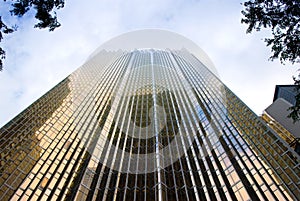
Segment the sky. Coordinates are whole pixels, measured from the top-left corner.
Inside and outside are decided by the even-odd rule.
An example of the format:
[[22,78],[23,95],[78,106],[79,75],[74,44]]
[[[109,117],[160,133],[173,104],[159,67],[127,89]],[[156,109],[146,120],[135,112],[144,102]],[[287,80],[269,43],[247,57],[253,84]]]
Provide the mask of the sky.
[[297,76],[297,66],[283,65],[278,61],[269,62],[270,48],[265,45],[263,39],[271,34],[267,31],[250,34],[246,34],[247,25],[241,24],[242,0],[154,0],[150,1],[142,0],[91,0],[87,1],[77,0],[67,1],[64,8],[57,11],[58,19],[62,26],[53,32],[32,28],[37,21],[34,18],[34,12],[30,12],[21,19],[11,18],[4,14],[9,10],[6,5],[1,5],[0,10],[3,20],[18,24],[18,31],[5,37],[1,45],[6,51],[7,57],[4,62],[4,69],[0,74],[0,127],[1,127],[62,80],[83,64],[92,52],[108,40],[123,33],[136,30],[154,28],[172,31],[182,35],[193,41],[206,52],[215,65],[221,79],[230,89],[258,115],[262,114],[263,110],[272,103],[274,91],[276,84],[293,84],[292,76]]

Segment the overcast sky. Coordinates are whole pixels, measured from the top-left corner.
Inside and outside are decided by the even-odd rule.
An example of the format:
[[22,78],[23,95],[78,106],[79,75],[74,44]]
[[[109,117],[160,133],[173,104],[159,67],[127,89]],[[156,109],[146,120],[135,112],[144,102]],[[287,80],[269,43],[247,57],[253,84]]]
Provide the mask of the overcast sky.
[[[240,23],[242,17],[241,13],[242,7],[241,0],[154,0],[150,1],[142,0],[91,0],[87,1],[77,0],[67,1],[64,9],[58,11],[58,18],[62,25],[60,28],[50,33],[46,30],[39,30],[32,28],[36,21],[32,17],[35,13],[30,13],[23,18],[11,20],[19,24],[19,31],[6,37],[1,45],[6,50],[7,56],[4,65],[4,69],[0,74],[0,126],[2,126],[63,79],[84,63],[90,54],[105,41],[123,33],[135,30],[149,28],[157,28],[172,31],[189,38],[205,51],[214,63],[223,82],[259,116],[265,108],[271,104],[276,84],[293,84],[292,76],[297,74],[297,67],[288,65],[283,66],[277,61],[267,61],[270,54],[270,49],[266,47],[262,39],[270,33],[266,32],[246,34],[246,26]],[[1,6],[0,11],[2,16],[7,11],[7,7]]]

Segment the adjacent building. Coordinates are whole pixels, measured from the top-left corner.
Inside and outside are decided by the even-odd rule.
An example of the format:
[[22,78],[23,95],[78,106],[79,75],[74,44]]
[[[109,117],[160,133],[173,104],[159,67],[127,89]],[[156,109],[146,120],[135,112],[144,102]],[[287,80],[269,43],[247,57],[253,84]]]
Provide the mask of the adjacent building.
[[295,122],[290,118],[288,117],[291,111],[288,109],[296,104],[296,99],[295,97],[298,93],[296,85],[276,85],[275,90],[273,102],[262,114],[262,119],[267,122],[270,127],[275,130],[278,135],[281,136],[300,156],[300,122]]
[[229,89],[220,80],[212,63],[206,54],[191,41],[177,34],[160,30],[144,30],[127,33],[106,43],[93,53],[83,65],[3,127],[0,131],[1,164],[0,169],[0,199],[5,200],[300,200],[300,159],[297,153],[256,115]]
[[297,86],[295,85],[276,85],[275,88],[274,96],[273,101],[274,103],[277,99],[281,98],[285,100],[291,104],[291,105],[295,105],[296,103],[296,99],[295,97],[298,93]]

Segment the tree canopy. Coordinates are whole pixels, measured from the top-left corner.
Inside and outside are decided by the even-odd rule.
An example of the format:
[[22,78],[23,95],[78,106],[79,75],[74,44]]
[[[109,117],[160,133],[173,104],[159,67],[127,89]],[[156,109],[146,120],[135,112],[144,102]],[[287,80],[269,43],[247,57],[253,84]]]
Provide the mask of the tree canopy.
[[[57,19],[56,10],[63,8],[65,1],[63,0],[19,0],[15,1],[11,0],[11,8],[10,12],[11,16],[21,17],[31,10],[35,10],[35,17],[39,22],[33,26],[41,29],[48,28],[50,32],[54,30],[61,25]],[[5,35],[13,32],[17,30],[17,25],[10,25],[6,24],[4,19],[0,15],[0,43]],[[0,46],[0,72],[3,68],[3,59],[5,59],[5,51]],[[4,0],[5,3],[8,0]]]
[[243,24],[244,23],[248,24],[247,33],[251,33],[254,30],[259,31],[263,28],[271,29],[272,33],[272,37],[264,39],[268,46],[271,46],[272,54],[270,58],[271,60],[275,59],[279,59],[283,64],[287,61],[294,63],[299,62],[300,50],[300,1],[290,0],[251,0],[244,3],[245,9],[241,12],[245,17],[241,20]]
[[[289,62],[293,64],[300,64],[300,1],[292,0],[250,0],[243,3],[244,7],[242,13],[244,16],[241,21],[243,23],[248,24],[247,33],[252,33],[252,31],[259,31],[262,29],[267,29],[271,30],[272,34],[270,38],[265,38],[266,45],[271,47],[272,56],[271,54],[270,60],[279,59],[283,65]],[[289,108],[291,112],[289,116],[295,121],[300,120],[300,76],[294,78],[295,83],[297,90],[296,103],[293,107]]]

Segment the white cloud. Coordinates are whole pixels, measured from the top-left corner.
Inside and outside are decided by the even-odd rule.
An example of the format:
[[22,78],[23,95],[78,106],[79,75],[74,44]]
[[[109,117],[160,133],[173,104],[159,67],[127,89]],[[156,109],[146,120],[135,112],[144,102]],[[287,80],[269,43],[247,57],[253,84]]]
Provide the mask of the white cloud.
[[7,51],[7,57],[4,70],[0,75],[0,127],[12,118],[82,64],[93,51],[104,42],[119,34],[133,30],[147,28],[161,28],[176,32],[185,36],[196,42],[211,58],[215,64],[224,83],[258,114],[272,102],[275,84],[292,83],[291,75],[295,74],[296,69],[283,67],[277,62],[268,62],[269,51],[261,40],[263,34],[245,35],[245,26],[240,24],[241,16],[240,12],[242,8],[238,1],[213,0],[188,1],[180,0],[155,0],[151,1],[139,0],[121,1],[99,0],[91,0],[86,3],[78,0],[67,1],[64,9],[57,12],[62,26],[54,32],[42,31],[31,28],[36,21],[27,17],[22,23],[18,32],[6,38],[4,45]]

